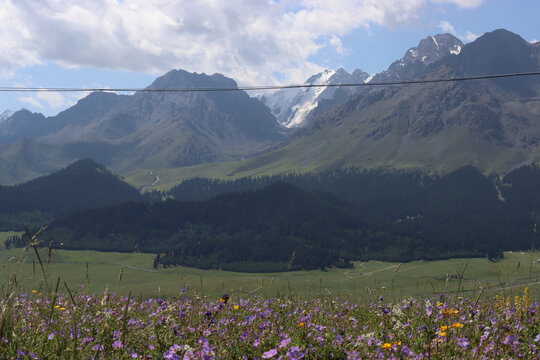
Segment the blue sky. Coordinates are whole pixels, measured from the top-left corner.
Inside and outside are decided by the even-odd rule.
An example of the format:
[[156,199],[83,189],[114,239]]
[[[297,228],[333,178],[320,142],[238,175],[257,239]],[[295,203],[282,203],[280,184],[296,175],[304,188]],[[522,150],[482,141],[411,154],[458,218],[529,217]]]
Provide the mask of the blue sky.
[[[527,41],[540,40],[540,0],[307,0],[229,0],[225,1],[205,0],[192,1],[126,0],[61,1],[57,0],[0,0],[0,86],[109,88],[144,87],[173,67],[195,72],[220,73],[233,78],[243,85],[262,85],[282,83],[303,83],[309,76],[326,68],[334,69],[342,67],[349,71],[359,68],[372,74],[383,70],[426,36],[449,32],[468,43],[484,33],[499,28],[505,28],[520,35]],[[22,107],[51,116],[74,104],[84,93],[0,93],[0,113],[7,109],[18,110]]]

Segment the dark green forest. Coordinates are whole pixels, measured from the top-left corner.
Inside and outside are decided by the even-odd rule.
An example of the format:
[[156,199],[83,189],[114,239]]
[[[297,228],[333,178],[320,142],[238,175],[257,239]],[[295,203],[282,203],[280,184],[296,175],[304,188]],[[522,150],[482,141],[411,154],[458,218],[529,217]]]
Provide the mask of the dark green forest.
[[[113,186],[103,185],[99,188],[105,195],[93,195],[93,201],[77,202],[75,197],[54,212],[54,200],[47,196],[32,198],[36,203],[49,204],[40,208],[20,207],[21,211],[50,213],[50,226],[41,238],[46,245],[50,240],[57,248],[131,252],[136,251],[156,253],[155,265],[170,266],[178,264],[202,268],[216,268],[241,271],[277,271],[351,266],[351,261],[375,259],[397,261],[459,257],[486,256],[495,261],[503,256],[502,251],[530,249],[533,245],[533,227],[540,219],[540,167],[531,165],[513,171],[503,177],[485,176],[472,167],[465,167],[445,175],[431,175],[413,171],[343,169],[325,173],[253,178],[227,181],[198,178],[188,180],[166,193],[147,194],[143,197],[104,169],[90,173],[106,173]],[[66,189],[75,182],[61,179],[59,183]]]
[[0,231],[23,230],[25,225],[33,228],[48,224],[54,219],[68,214],[76,210],[106,206],[130,200],[141,200],[142,198],[137,189],[131,186],[113,174],[103,166],[89,159],[82,159],[61,170],[19,185],[9,186],[0,186]]

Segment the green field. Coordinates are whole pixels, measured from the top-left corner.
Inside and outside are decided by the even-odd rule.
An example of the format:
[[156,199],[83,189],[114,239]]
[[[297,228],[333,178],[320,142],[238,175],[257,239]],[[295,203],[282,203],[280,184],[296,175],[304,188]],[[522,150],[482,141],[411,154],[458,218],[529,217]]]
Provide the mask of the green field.
[[[430,262],[418,261],[401,264],[375,261],[356,262],[354,269],[338,269],[261,274],[228,272],[217,270],[203,270],[181,267],[152,269],[154,255],[137,253],[110,253],[87,251],[53,250],[49,265],[47,249],[41,249],[40,253],[49,286],[54,287],[60,277],[60,291],[66,292],[64,281],[73,292],[103,293],[106,289],[110,292],[141,297],[157,296],[168,297],[180,295],[181,288],[185,288],[188,295],[216,297],[224,293],[243,298],[255,295],[267,297],[295,295],[301,297],[345,297],[358,302],[373,300],[382,293],[389,299],[399,299],[407,296],[428,297],[444,293],[455,296],[459,287],[461,296],[499,293],[508,296],[521,291],[524,285],[529,285],[534,299],[540,297],[540,253],[505,252],[505,259],[495,264],[483,258],[471,259],[456,259]],[[12,249],[0,251],[0,282],[5,285],[16,276],[19,291],[31,291],[46,292],[47,288],[39,262],[33,250]]]

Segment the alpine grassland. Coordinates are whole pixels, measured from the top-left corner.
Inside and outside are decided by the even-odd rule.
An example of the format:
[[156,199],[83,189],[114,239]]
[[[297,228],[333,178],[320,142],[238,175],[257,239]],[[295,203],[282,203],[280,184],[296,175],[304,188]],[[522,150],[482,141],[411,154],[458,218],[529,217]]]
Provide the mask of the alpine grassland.
[[0,303],[0,358],[5,359],[263,359],[465,359],[538,358],[540,337],[538,291],[540,268],[538,252],[508,253],[497,263],[485,259],[461,259],[427,262],[418,261],[409,263],[356,262],[354,269],[255,274],[175,267],[154,269],[152,254],[130,254],[38,249],[35,234],[25,249],[1,250],[2,292]]

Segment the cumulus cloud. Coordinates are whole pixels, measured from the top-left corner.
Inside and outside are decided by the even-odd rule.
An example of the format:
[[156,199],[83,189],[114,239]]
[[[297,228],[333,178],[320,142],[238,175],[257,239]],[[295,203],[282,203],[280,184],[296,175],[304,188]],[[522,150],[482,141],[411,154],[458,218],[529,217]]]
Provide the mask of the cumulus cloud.
[[471,42],[477,39],[480,35],[475,34],[470,31],[467,30],[462,36],[462,40],[463,40],[466,42]]
[[41,109],[43,108],[43,106],[35,97],[31,96],[24,96],[22,97],[16,98],[21,102],[29,104]]
[[455,36],[464,42],[471,42],[475,40],[480,36],[476,34],[475,34],[468,30],[464,33],[461,34],[457,32],[452,24],[447,21],[441,21],[439,24],[439,28],[443,31],[451,34]]
[[276,82],[276,73],[287,82],[299,78],[305,80],[312,70],[320,71],[320,65],[309,62],[309,58],[325,48],[337,53],[344,52],[341,37],[358,28],[368,28],[373,24],[392,27],[414,24],[421,18],[423,8],[430,2],[452,2],[461,7],[479,6],[481,0],[301,0],[297,1],[249,0],[197,0],[166,1],[162,0],[74,0],[69,2],[54,0],[0,0],[0,76],[7,76],[18,68],[52,61],[66,67],[92,67],[160,74],[174,68],[210,73],[219,72],[236,79],[243,84]]
[[447,21],[441,21],[439,24],[439,29],[440,27],[442,31],[449,33],[455,36],[456,36],[457,33],[453,25]]
[[42,100],[46,102],[51,109],[57,109],[65,105],[65,99],[63,95],[61,93],[57,92],[52,92],[46,91],[48,92],[41,92],[37,93],[37,98]]
[[340,38],[334,35],[332,37],[329,42],[334,48],[337,54],[343,55],[347,53],[347,51],[344,47],[342,42]]

